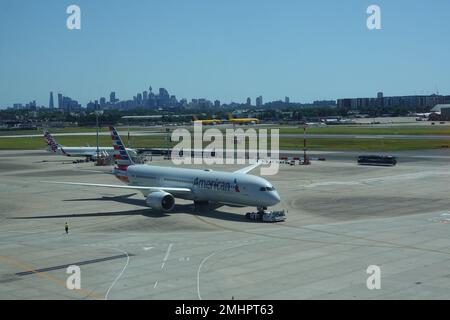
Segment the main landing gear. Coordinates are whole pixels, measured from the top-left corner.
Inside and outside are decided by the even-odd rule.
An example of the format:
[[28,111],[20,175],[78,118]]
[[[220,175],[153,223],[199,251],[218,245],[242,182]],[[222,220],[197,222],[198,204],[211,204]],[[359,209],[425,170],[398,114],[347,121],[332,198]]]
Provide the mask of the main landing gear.
[[194,201],[194,206],[196,210],[208,210],[209,208],[209,202],[207,201]]

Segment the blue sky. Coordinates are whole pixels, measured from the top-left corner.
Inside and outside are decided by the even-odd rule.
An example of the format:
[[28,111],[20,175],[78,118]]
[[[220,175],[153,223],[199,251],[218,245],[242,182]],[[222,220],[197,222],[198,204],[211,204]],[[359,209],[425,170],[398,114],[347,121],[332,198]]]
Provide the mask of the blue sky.
[[[239,102],[262,94],[265,102],[290,96],[291,101],[307,102],[317,99],[334,99],[346,97],[373,96],[380,90],[389,95],[428,94],[438,90],[444,94],[450,94],[450,18],[450,0],[397,0],[393,1],[335,0],[302,1],[298,0],[226,0],[108,0],[44,0],[40,1],[0,0],[0,107],[36,99],[38,104],[48,105],[49,91],[59,92],[79,100],[82,104],[109,94],[114,89],[119,99],[127,99],[151,86],[155,89],[164,87],[179,98],[192,98],[201,97]],[[372,4],[380,5],[382,15],[382,30],[369,31],[366,26],[367,7]],[[66,7],[75,3],[81,7],[81,30],[67,30],[66,25]]]

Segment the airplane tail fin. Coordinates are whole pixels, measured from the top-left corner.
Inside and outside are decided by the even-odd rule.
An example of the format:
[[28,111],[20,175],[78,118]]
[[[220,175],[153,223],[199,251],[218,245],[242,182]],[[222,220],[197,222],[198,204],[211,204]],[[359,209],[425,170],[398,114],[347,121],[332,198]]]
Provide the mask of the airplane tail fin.
[[46,130],[44,131],[44,135],[45,141],[46,141],[50,151],[54,152],[55,154],[57,151],[59,146],[58,144],[51,134]]
[[114,157],[119,170],[126,170],[129,165],[133,165],[134,163],[128,152],[125,147],[116,129],[112,126],[108,127],[110,128],[111,137],[113,141],[114,153]]

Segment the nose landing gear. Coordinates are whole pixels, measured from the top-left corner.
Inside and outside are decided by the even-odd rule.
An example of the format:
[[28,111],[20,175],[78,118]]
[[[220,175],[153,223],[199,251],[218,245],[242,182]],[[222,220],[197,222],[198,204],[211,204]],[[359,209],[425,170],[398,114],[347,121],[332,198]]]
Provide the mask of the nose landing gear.
[[257,213],[260,214],[264,214],[266,212],[267,208],[268,207],[264,207],[260,206],[258,207],[257,208]]

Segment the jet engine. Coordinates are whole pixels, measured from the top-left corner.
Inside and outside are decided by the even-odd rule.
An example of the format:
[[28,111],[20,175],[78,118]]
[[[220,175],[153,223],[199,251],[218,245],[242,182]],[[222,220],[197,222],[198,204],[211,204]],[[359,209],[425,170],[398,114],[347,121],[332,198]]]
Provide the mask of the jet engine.
[[174,208],[175,204],[175,198],[169,193],[162,191],[156,191],[158,192],[153,192],[148,195],[146,199],[146,204],[153,209],[161,211],[169,212],[170,211]]

